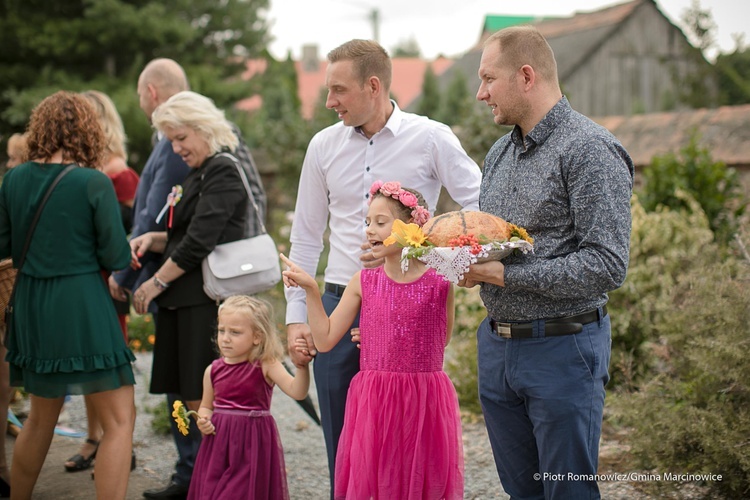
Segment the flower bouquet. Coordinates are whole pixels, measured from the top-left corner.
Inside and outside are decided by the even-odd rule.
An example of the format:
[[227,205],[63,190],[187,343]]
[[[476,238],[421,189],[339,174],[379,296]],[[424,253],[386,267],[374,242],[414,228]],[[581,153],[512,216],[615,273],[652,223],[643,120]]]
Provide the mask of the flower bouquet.
[[397,244],[402,247],[402,269],[406,270],[410,259],[418,259],[433,268],[447,280],[455,284],[459,282],[472,264],[502,259],[515,251],[526,253],[533,251],[533,240],[524,229],[488,213],[463,211],[461,212],[449,212],[430,220],[421,228],[416,224],[407,224],[400,220],[394,221],[392,235],[384,241],[384,245]]

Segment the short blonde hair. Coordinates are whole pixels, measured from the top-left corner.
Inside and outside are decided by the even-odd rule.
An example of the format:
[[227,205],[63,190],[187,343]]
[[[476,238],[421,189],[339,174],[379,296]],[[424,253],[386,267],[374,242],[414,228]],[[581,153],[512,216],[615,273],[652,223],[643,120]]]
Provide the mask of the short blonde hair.
[[283,349],[273,322],[273,310],[270,304],[264,300],[244,295],[238,295],[227,298],[219,308],[219,318],[223,312],[238,313],[244,313],[252,325],[253,331],[261,335],[261,343],[252,350],[249,361],[261,360],[261,362],[270,362],[282,359]]
[[126,159],[126,149],[125,145],[127,140],[122,120],[112,100],[105,94],[99,91],[93,90],[81,92],[92,104],[101,122],[107,143],[106,150],[109,156]]
[[217,108],[212,100],[200,94],[190,91],[182,91],[174,95],[155,109],[152,118],[153,125],[164,134],[166,128],[189,127],[198,132],[207,142],[212,154],[216,154],[226,147],[232,151],[237,148],[239,141],[233,130],[231,123],[226,119],[224,111]]
[[386,92],[390,90],[392,79],[392,62],[387,52],[378,42],[371,40],[354,39],[343,44],[329,52],[327,56],[330,63],[334,63],[340,61],[352,61],[355,69],[355,75],[360,81],[360,85],[364,85],[367,79],[371,76],[377,76]]
[[505,67],[514,71],[525,65],[530,65],[545,82],[558,84],[557,66],[553,51],[544,37],[535,27],[528,25],[509,27],[496,32],[489,36],[485,42],[484,47],[494,45],[499,46]]

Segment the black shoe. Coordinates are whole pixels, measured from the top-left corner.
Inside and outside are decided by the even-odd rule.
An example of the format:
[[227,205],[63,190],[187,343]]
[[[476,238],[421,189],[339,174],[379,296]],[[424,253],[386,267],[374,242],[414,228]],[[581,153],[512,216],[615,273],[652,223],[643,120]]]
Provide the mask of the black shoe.
[[159,489],[150,489],[143,492],[143,496],[146,498],[173,499],[186,499],[188,492],[188,486],[180,485],[172,480],[166,487]]
[[98,450],[99,442],[90,438],[85,441],[94,447],[93,453],[87,457],[83,457],[81,454],[77,454],[69,458],[64,465],[66,471],[73,472],[85,470],[91,467],[92,463],[96,457],[97,452]]

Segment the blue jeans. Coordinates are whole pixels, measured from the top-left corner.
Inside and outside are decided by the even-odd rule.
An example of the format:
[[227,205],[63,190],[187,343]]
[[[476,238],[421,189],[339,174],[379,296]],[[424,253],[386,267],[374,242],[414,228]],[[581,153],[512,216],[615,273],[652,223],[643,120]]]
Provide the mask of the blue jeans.
[[[351,336],[347,333],[331,351],[324,353],[320,352],[316,355],[313,366],[313,370],[318,396],[318,400],[321,416],[321,422],[327,452],[329,471],[331,497],[333,499],[335,463],[338,443],[344,422],[346,398],[351,380],[359,371],[359,363],[360,353],[355,343],[351,342]],[[326,312],[329,316],[338,304],[341,298],[327,291],[321,298]],[[351,328],[357,328],[360,322],[358,314]]]
[[606,316],[583,326],[583,331],[577,334],[554,337],[543,337],[544,320],[534,321],[534,339],[504,339],[493,332],[487,318],[480,326],[477,333],[480,399],[499,477],[506,492],[514,499],[600,499],[597,481],[586,479],[597,473],[599,444],[611,346],[610,318]]

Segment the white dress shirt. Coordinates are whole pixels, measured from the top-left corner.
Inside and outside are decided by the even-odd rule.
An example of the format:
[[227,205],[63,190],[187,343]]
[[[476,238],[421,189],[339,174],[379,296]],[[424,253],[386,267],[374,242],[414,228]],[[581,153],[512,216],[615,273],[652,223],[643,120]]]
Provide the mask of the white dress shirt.
[[[445,186],[451,197],[466,210],[477,210],[481,175],[479,167],[465,152],[458,139],[448,126],[419,115],[403,112],[393,101],[394,109],[384,128],[368,140],[357,128],[346,126],[340,122],[317,133],[311,140],[303,163],[290,238],[290,259],[314,277],[324,244],[323,237],[328,224],[330,250],[325,275],[325,282],[346,285],[361,267],[361,245],[366,241],[365,220],[368,209],[369,188],[376,181],[400,181],[402,186],[417,190],[423,195],[431,212],[435,210],[441,187]],[[301,288],[286,288],[285,293],[287,301],[286,323],[307,323],[306,294]]]

